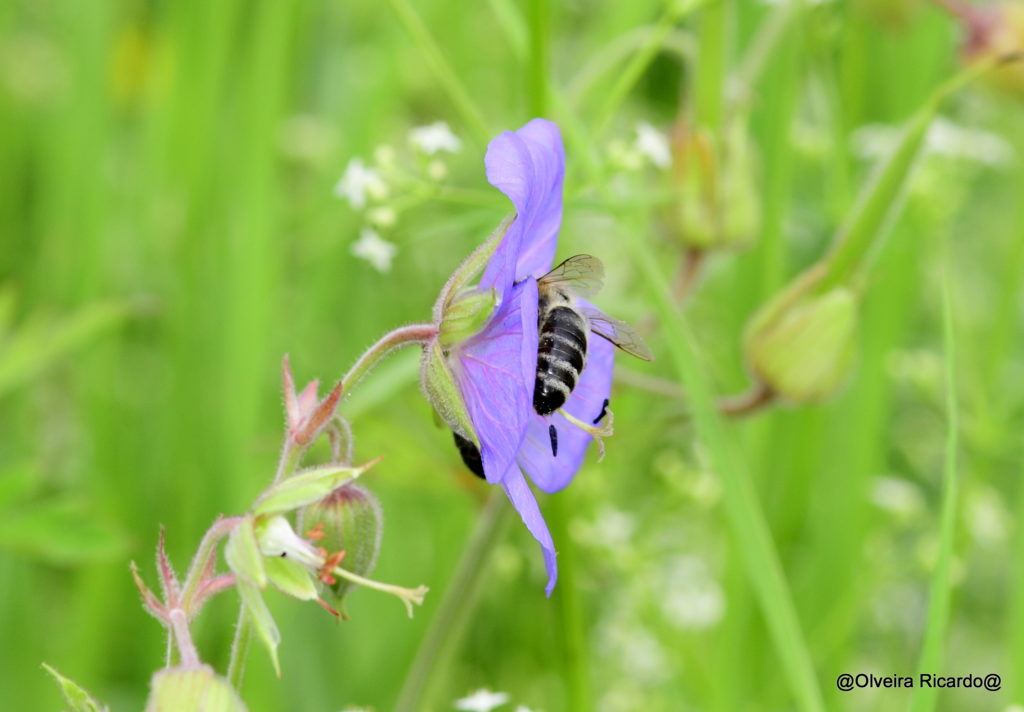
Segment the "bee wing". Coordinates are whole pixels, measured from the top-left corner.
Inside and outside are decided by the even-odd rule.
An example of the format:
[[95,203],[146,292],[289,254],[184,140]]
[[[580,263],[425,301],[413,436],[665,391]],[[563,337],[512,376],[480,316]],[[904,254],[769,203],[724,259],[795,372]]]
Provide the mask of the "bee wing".
[[643,360],[650,361],[654,360],[653,354],[640,335],[630,325],[609,316],[592,307],[586,307],[584,311],[590,323],[591,330],[623,351]]
[[560,284],[564,285],[574,294],[584,298],[590,298],[596,295],[603,285],[604,275],[603,265],[598,258],[585,254],[580,254],[568,258],[537,281],[546,285],[553,285]]

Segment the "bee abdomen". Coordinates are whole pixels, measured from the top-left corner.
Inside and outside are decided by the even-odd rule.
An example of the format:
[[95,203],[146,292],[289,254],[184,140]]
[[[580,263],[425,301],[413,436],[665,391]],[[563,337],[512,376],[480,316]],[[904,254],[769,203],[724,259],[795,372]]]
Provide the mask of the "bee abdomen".
[[587,344],[587,324],[584,317],[569,307],[559,306],[547,312],[540,323],[537,368],[534,396],[534,408],[539,415],[551,414],[563,405],[574,388],[585,365]]
[[485,479],[481,453],[475,444],[471,441],[461,436],[457,433],[453,432],[454,441],[458,449],[463,462],[472,473],[481,479]]

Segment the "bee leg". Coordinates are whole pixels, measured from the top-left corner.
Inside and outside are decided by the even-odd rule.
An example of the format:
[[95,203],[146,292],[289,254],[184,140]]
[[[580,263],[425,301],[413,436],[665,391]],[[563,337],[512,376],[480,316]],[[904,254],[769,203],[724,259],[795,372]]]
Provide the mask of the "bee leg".
[[563,408],[558,410],[561,415],[573,425],[579,428],[593,437],[597,443],[599,450],[598,462],[602,460],[605,454],[605,449],[603,441],[603,437],[609,437],[614,434],[614,429],[613,425],[614,417],[612,412],[605,407],[601,420],[607,414],[607,419],[602,425],[590,424],[586,423],[578,419]]
[[554,424],[550,424],[549,427],[549,435],[551,447],[552,455],[553,457],[557,457],[558,441],[558,435],[557,430]]

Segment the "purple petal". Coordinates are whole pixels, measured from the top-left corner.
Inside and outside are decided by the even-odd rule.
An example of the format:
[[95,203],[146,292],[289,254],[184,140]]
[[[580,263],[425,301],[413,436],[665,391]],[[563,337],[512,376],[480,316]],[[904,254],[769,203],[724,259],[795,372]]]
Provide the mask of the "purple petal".
[[536,281],[528,280],[513,287],[486,327],[469,341],[454,351],[453,370],[481,445],[481,456],[487,481],[493,483],[500,481],[513,462],[525,433],[526,424],[532,412],[532,397],[538,345],[537,321],[538,301]]
[[562,200],[564,169],[564,151],[559,130],[555,124],[543,119],[534,119],[516,132],[504,132],[490,142],[485,159],[488,181],[512,199],[517,215],[491,260],[481,280],[481,287],[495,287],[501,295],[513,284],[530,276],[541,277],[551,269],[562,216]]
[[[590,435],[572,424],[557,412],[549,416],[541,416],[533,412],[527,427],[526,436],[517,455],[517,463],[539,489],[549,493],[561,490],[569,484],[582,464],[587,449],[592,439]],[[588,340],[588,358],[579,382],[571,394],[564,408],[580,421],[590,424],[602,413],[606,400],[610,398],[615,348],[610,342],[590,332]],[[553,456],[549,431],[551,425],[555,426],[557,433],[557,456]]]
[[502,483],[506,493],[530,532],[541,546],[548,578],[545,590],[546,595],[550,597],[557,580],[557,564],[553,541],[549,531],[537,504],[536,500],[521,472],[514,464],[505,476]]

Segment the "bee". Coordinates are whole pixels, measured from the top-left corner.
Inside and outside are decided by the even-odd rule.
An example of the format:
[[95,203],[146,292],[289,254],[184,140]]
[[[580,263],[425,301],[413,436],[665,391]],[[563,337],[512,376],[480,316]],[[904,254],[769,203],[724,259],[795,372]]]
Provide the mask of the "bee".
[[[647,361],[653,360],[653,355],[633,328],[580,301],[595,296],[603,286],[604,270],[601,261],[592,255],[580,254],[567,259],[538,280],[538,349],[533,406],[538,415],[547,416],[561,409],[575,388],[586,365],[590,333],[600,336],[627,353]],[[473,442],[453,432],[454,441],[467,468],[478,477],[485,478],[480,452]],[[608,433],[596,427],[608,413],[609,400],[605,399],[599,412],[591,424],[580,422],[566,414],[577,426],[595,434]],[[547,428],[553,458],[558,456],[558,431],[552,422]]]
[[[600,260],[590,255],[580,254],[567,259],[538,280],[538,317],[539,343],[533,405],[536,413],[543,416],[556,412],[565,404],[579,380],[586,365],[589,333],[596,334],[627,353],[644,360],[653,360],[653,355],[633,328],[581,302],[597,294],[603,285],[604,269]],[[549,429],[553,454],[557,457],[557,434],[552,424]],[[595,425],[604,415],[608,405],[606,401]]]

